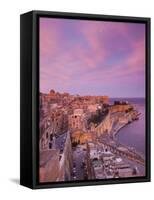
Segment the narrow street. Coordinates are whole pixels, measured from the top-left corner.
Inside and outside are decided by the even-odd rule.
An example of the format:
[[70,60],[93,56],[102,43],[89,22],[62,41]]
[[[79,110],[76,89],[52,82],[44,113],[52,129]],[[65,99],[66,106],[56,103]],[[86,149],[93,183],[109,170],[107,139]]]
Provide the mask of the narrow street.
[[74,150],[73,155],[73,159],[74,163],[73,172],[75,178],[73,179],[80,180],[84,180],[84,172],[83,163],[85,156],[86,152],[84,151],[82,151],[84,150],[80,148],[76,148],[76,150]]

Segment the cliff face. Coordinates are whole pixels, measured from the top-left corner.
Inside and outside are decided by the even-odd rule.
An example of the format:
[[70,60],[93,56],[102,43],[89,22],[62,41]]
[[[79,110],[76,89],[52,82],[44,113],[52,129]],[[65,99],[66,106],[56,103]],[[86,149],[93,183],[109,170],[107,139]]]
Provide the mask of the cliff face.
[[96,132],[98,136],[104,133],[109,133],[111,131],[112,127],[112,123],[113,123],[110,116],[110,113],[106,115],[106,116],[100,124],[96,127],[92,126],[91,129],[91,131]]
[[115,105],[110,108],[109,112],[100,124],[96,127],[92,127],[91,130],[97,133],[98,137],[99,136],[103,134],[110,134],[110,136],[114,136],[118,131],[120,129],[127,124],[138,118],[138,112],[134,110],[134,108],[130,105]]

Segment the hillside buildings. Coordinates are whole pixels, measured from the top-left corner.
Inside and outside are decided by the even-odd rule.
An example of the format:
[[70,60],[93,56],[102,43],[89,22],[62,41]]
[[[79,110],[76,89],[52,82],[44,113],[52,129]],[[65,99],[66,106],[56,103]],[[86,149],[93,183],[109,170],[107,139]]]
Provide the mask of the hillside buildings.
[[129,159],[144,164],[144,160],[134,152],[122,146],[117,146],[114,142],[115,136],[118,130],[127,124],[138,118],[138,113],[134,108],[134,107],[127,102],[121,102],[117,101],[112,105],[109,104],[109,96],[87,96],[71,95],[68,93],[59,93],[52,90],[47,94],[40,93],[40,126],[39,139],[40,161],[39,159],[40,167],[40,182],[46,182],[69,181],[74,180],[97,179],[102,179],[124,177],[138,176],[138,171],[135,167],[135,164],[132,168],[127,160]]

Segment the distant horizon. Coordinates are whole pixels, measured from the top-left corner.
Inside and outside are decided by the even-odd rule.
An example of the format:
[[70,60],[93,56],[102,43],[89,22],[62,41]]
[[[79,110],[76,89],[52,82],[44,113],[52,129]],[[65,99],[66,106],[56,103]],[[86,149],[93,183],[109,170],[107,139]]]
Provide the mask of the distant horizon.
[[[115,96],[110,97],[110,96],[106,94],[102,94],[94,95],[90,94],[80,95],[79,93],[77,94],[73,94],[69,92],[64,91],[62,92],[57,91],[53,89],[50,90],[53,90],[57,93],[63,94],[64,93],[69,93],[70,95],[77,96],[75,95],[84,96],[108,96],[110,98],[128,98],[126,99],[131,98],[145,98],[143,99],[147,98],[142,96],[134,97],[136,96],[130,97],[126,96],[128,97],[124,96],[123,97],[119,96],[121,97]],[[45,94],[49,94],[50,92],[51,91],[45,92],[41,92],[40,90],[40,93]]]
[[130,23],[106,21],[75,20],[67,19],[45,18],[40,18],[40,90],[43,93],[48,93],[52,87],[58,92],[65,91],[73,95],[79,94],[81,96],[103,96],[107,95],[111,98],[145,98],[145,24],[137,23]]

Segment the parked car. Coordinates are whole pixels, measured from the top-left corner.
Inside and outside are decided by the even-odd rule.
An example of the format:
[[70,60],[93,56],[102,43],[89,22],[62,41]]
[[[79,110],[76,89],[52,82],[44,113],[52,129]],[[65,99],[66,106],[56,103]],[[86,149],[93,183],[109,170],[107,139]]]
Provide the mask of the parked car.
[[73,172],[76,172],[76,168],[74,166],[73,168]]

